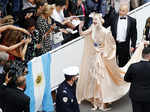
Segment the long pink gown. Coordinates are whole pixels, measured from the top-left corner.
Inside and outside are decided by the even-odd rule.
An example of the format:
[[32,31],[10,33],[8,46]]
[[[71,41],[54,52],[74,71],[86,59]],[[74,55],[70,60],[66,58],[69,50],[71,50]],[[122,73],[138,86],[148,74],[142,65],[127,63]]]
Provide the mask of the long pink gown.
[[[128,68],[131,63],[139,61],[141,58],[141,52],[143,48],[143,45],[139,45],[142,46],[138,48],[126,66],[122,68],[119,68],[116,62],[116,45],[111,33],[108,29],[106,29],[103,27],[95,26],[93,23],[89,30],[84,36],[84,48],[81,65],[80,66],[80,76],[77,85],[77,89],[76,93],[78,102],[80,103],[84,100],[88,100],[98,106],[101,103],[108,103],[113,102],[119,99],[125,95],[126,95],[129,89],[130,85],[131,84],[127,83],[123,80],[124,74]],[[96,47],[94,44],[95,42],[97,45]]]

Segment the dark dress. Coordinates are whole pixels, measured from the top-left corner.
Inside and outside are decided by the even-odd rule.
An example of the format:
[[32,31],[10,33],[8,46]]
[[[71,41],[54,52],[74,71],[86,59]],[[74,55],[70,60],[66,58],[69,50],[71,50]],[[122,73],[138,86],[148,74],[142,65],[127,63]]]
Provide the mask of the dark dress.
[[39,16],[36,23],[36,29],[39,31],[40,35],[38,36],[42,37],[43,51],[45,53],[51,50],[52,50],[53,41],[52,36],[53,38],[52,33],[50,33],[46,36],[44,38],[45,33],[48,32],[48,31],[53,23],[53,21],[50,17],[51,21],[51,23],[48,23],[48,20],[43,18],[40,16]]
[[[32,40],[30,44],[29,42],[26,53],[25,58],[26,61],[30,61],[30,60],[34,58],[32,57],[36,57],[42,55],[43,51],[43,49],[42,48],[38,49],[36,48],[36,44],[41,44],[39,43],[43,40],[42,39],[39,35],[39,34],[38,30],[34,30],[32,34],[31,35]],[[24,34],[24,38],[27,38],[26,34],[25,36]]]

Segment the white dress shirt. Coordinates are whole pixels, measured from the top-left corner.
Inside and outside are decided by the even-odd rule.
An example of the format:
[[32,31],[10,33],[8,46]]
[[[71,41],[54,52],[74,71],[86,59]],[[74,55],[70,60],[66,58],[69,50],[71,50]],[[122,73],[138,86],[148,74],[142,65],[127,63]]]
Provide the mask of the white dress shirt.
[[149,28],[148,38],[150,38],[150,30]]
[[29,2],[28,0],[23,0],[23,8],[22,9],[24,10],[28,8],[36,8],[36,4],[34,4],[34,5]]
[[63,10],[62,10],[59,12],[58,13],[56,9],[54,9],[52,14],[51,17],[56,21],[60,23],[62,23],[64,20],[65,19],[64,16]]
[[125,16],[126,19],[120,19],[120,17],[118,18],[117,31],[117,36],[116,40],[120,42],[125,42],[126,41],[127,27],[127,17]]

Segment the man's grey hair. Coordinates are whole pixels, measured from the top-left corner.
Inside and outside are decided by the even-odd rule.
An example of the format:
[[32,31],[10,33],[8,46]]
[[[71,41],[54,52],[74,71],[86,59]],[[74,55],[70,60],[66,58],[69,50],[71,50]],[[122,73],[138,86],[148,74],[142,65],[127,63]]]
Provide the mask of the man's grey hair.
[[7,61],[9,57],[9,54],[5,52],[0,52],[0,61]]

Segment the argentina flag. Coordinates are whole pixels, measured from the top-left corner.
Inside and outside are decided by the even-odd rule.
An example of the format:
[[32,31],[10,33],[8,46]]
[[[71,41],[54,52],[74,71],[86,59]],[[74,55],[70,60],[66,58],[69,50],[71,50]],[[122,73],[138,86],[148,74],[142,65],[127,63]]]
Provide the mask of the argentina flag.
[[32,60],[28,63],[28,70],[29,72],[27,76],[26,75],[26,79],[27,87],[25,92],[30,98],[30,112],[44,111],[45,112],[53,112],[54,110],[52,98],[51,93],[50,76],[50,69],[51,57],[50,53],[47,53],[39,57],[37,57]]

